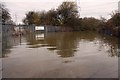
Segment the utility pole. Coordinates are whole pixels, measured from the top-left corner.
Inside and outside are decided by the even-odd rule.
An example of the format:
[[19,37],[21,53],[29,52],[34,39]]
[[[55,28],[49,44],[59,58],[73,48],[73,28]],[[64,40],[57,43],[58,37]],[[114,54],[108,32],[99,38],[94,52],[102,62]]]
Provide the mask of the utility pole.
[[19,24],[18,26],[17,19],[18,18],[16,12],[15,14],[15,19],[16,27],[18,27],[19,28],[17,32],[18,35],[19,33],[20,42],[20,46],[21,44],[21,28]]
[[15,12],[15,22],[17,26],[17,14]]
[[120,0],[118,3],[118,13],[120,13]]
[[75,0],[75,1],[77,5],[79,16],[80,16],[81,7],[80,6],[80,0]]

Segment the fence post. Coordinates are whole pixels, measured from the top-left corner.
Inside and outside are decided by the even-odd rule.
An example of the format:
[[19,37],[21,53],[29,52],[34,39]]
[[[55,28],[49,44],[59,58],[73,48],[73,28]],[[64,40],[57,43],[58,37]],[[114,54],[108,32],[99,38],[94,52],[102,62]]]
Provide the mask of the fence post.
[[2,8],[1,7],[2,5],[0,3],[0,79],[2,79]]
[[0,58],[2,58],[2,24],[1,15],[0,18]]

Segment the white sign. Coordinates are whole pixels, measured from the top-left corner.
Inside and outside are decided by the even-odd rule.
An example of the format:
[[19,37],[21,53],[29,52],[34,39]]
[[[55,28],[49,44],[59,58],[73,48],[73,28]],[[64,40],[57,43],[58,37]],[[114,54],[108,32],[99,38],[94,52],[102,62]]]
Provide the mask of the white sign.
[[35,30],[44,30],[44,26],[35,26]]

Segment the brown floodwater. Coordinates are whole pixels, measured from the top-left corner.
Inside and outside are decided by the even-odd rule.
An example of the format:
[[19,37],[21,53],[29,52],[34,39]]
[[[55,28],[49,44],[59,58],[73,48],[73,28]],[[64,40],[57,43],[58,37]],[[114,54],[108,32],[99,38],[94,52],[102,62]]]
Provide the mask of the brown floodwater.
[[9,47],[5,47],[3,55],[2,64],[3,62],[3,78],[117,78],[118,76],[118,50],[118,40],[117,38],[104,35],[101,35],[95,32],[86,31],[84,32],[59,32],[53,33],[55,32],[49,33],[33,33],[19,37],[10,37],[3,41],[4,42],[3,46],[7,46]]

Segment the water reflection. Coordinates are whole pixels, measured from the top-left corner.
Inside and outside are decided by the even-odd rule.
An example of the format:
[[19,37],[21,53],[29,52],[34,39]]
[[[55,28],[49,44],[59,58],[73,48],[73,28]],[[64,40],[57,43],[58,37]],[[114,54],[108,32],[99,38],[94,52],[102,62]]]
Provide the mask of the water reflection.
[[11,50],[14,46],[21,45],[21,43],[23,39],[23,37],[17,36],[3,36],[2,39],[2,57],[7,57],[7,53],[8,55],[11,51]]
[[36,35],[36,40],[44,40],[44,33],[40,34],[36,34],[35,37]]
[[78,45],[81,45],[83,43],[88,43],[93,42],[94,44],[95,45],[91,44],[94,46],[98,46],[99,47],[98,51],[103,51],[105,48],[105,53],[107,53],[110,57],[117,56],[118,56],[118,39],[116,38],[104,35],[99,35],[99,34],[95,32],[91,32],[89,31],[87,32],[67,32],[51,33],[44,33],[46,34],[41,33],[37,33],[31,34],[27,36],[25,37],[27,37],[27,41],[29,46],[29,48],[36,48],[45,47],[47,49],[56,53],[61,57],[70,57],[74,56],[76,52],[80,52],[79,50],[81,46]]
[[106,50],[107,48],[108,55],[112,57],[113,56],[119,56],[118,49],[119,49],[118,46],[118,38],[114,37],[112,37],[105,35],[107,36],[103,35],[102,35],[100,39],[101,39],[101,47],[107,47]]
[[74,56],[76,52],[80,52],[79,50],[81,46],[79,46],[83,43],[88,43],[92,42],[95,44],[86,44],[88,45],[92,45],[97,47],[98,45],[99,49],[98,47],[98,52],[101,51],[103,51],[105,48],[105,53],[106,53],[111,57],[115,56],[119,56],[118,51],[119,50],[118,46],[119,42],[118,44],[118,38],[114,37],[107,36],[105,35],[101,35],[95,32],[89,32],[91,31],[86,32],[87,31],[83,32],[65,32],[49,33],[32,33],[23,37],[19,38],[21,37],[12,37],[14,36],[10,37],[11,36],[3,38],[2,46],[3,56],[4,58],[6,55],[6,54],[11,52],[10,49],[14,46],[19,45],[21,43],[21,39],[23,39],[25,37],[27,41],[27,43],[29,46],[29,48],[36,48],[45,47],[47,49],[56,53],[61,57],[70,57]]

